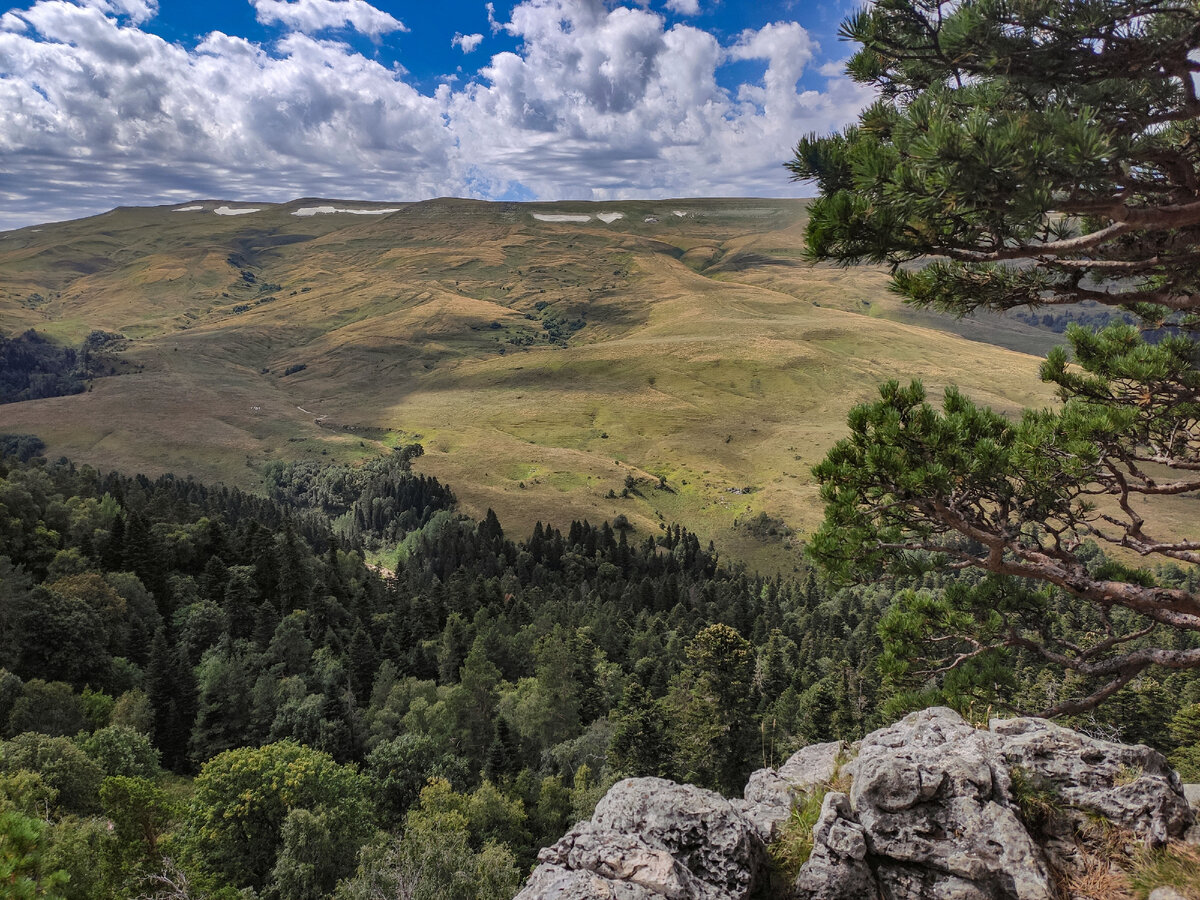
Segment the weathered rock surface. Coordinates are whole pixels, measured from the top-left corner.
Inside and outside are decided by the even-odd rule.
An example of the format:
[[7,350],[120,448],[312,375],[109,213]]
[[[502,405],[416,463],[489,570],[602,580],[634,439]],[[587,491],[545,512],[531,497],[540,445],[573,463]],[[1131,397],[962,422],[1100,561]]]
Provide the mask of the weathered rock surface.
[[[1030,833],[1021,817],[1013,786],[1048,797],[1068,820],[1100,816],[1156,844],[1200,831],[1177,776],[1157,751],[1096,740],[1037,718],[996,721],[984,732],[948,709],[936,708],[915,713],[866,737],[856,748],[839,742],[806,747],[777,770],[762,769],[751,775],[742,799],[727,800],[710,791],[655,778],[628,779],[615,785],[598,805],[591,821],[578,824],[539,856],[540,864],[517,900],[759,900],[769,888],[766,845],[779,837],[796,799],[813,790],[826,791],[813,833],[812,851],[793,885],[769,885],[770,897],[790,895],[796,900],[1050,900],[1055,897],[1049,865],[1069,866],[1077,848],[1069,832],[1050,838]],[[849,795],[830,789],[835,777],[854,776]]]
[[1200,808],[1200,784],[1184,784],[1183,787],[1184,794],[1190,805],[1195,809]]
[[735,900],[750,897],[765,873],[766,859],[763,843],[747,818],[726,799],[715,792],[658,778],[633,778],[615,784],[597,806],[591,822],[614,832],[640,835],[651,844],[665,849],[699,879]]
[[1172,887],[1166,886],[1153,889],[1148,896],[1147,900],[1189,900],[1185,896],[1176,889]]
[[662,900],[663,895],[640,885],[608,879],[588,871],[571,870],[555,865],[539,865],[523,889],[513,900]]
[[996,735],[977,730],[950,709],[936,708],[914,713],[895,725],[870,734],[861,745],[850,804],[865,832],[869,852],[875,859],[885,896],[896,898],[956,897],[969,900],[1052,900],[1054,893],[1044,858],[1012,806],[1008,773],[1002,765]]
[[778,771],[779,777],[796,789],[807,792],[816,786],[827,784],[835,778],[841,765],[850,755],[850,746],[844,740],[820,744],[811,745],[796,752]]
[[798,795],[810,791],[816,786],[828,784],[836,777],[843,762],[849,757],[850,747],[845,742],[837,741],[802,748],[777,770],[768,768],[758,770],[751,774],[744,790],[744,800],[740,803],[734,801],[735,806],[751,821],[762,840],[768,844],[777,839]]
[[818,820],[813,829],[813,850],[807,862],[802,866],[794,886],[795,894],[808,900],[876,900],[880,895],[878,883],[867,860],[867,846],[864,829],[855,821],[847,795],[837,792],[828,792],[824,798]]
[[1152,843],[1161,844],[1172,838],[1181,837],[1195,821],[1195,815],[1186,798],[1181,781],[1162,754],[1144,745],[1125,745],[1092,738],[1040,718],[1017,718],[991,722],[990,730],[999,737],[1002,757],[1010,769],[1018,767],[1034,788],[1051,790],[1070,810],[1101,815],[1109,821],[1147,837]]
[[645,888],[671,900],[706,900],[720,894],[695,876],[663,846],[658,846],[639,834],[618,832],[592,822],[580,822],[554,845],[541,851],[538,857],[540,862],[571,871],[591,873],[604,879],[622,881]]

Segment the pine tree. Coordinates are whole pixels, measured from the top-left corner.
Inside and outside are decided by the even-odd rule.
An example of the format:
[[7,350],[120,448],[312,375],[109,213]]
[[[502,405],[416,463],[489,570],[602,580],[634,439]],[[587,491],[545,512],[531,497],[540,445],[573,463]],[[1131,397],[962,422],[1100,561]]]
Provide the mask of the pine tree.
[[485,778],[496,784],[504,784],[521,769],[521,758],[518,737],[513,732],[504,716],[498,716],[495,721],[493,741],[488,750],[484,770]]
[[[1196,333],[1200,328],[1200,104],[1196,84],[1200,15],[1195,0],[968,0],[950,7],[935,0],[880,0],[847,21],[842,33],[864,45],[847,66],[852,77],[879,90],[879,100],[842,134],[801,139],[789,167],[796,178],[815,179],[822,195],[811,207],[806,239],[812,258],[889,264],[893,288],[911,303],[955,313],[1092,302],[1112,311],[1113,323],[1096,333],[1074,325],[1066,332],[1071,351],[1054,350],[1042,367],[1042,377],[1056,387],[1062,406],[1010,419],[980,407],[950,387],[939,410],[918,383],[883,385],[880,401],[855,408],[849,416],[850,433],[816,469],[826,506],[825,523],[812,540],[813,555],[832,573],[845,577],[928,564],[989,572],[977,591],[908,593],[890,620],[892,674],[914,685],[977,674],[982,685],[1020,650],[1078,675],[1080,690],[1040,711],[1048,716],[1088,711],[1152,667],[1200,668],[1200,645],[1172,641],[1172,629],[1200,634],[1200,597],[1184,587],[1160,584],[1150,571],[1100,565],[1085,547],[1092,540],[1152,560],[1200,563],[1197,539],[1156,520],[1159,497],[1200,494],[1200,376]],[[1084,644],[1057,638],[1041,626],[1046,598],[1018,588],[1012,578],[1030,578],[1100,611],[1104,623]]]
[[168,645],[165,630],[160,627],[155,634],[151,648],[147,672],[147,692],[153,710],[154,724],[154,742],[161,752],[164,766],[176,771],[186,770],[188,764],[188,744],[195,715],[195,682],[191,668],[181,654]]
[[369,636],[364,628],[360,624],[352,636],[347,653],[347,663],[352,688],[355,695],[362,702],[370,696],[373,680],[378,664],[378,656]]

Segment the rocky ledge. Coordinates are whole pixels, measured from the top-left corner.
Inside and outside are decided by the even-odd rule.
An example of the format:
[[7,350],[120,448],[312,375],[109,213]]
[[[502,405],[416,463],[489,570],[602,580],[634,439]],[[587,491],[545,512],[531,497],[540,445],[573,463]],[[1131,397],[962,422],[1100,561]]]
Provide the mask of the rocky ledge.
[[[1200,844],[1200,828],[1177,775],[1154,749],[1098,740],[1034,717],[993,721],[987,730],[976,728],[950,709],[934,708],[915,713],[851,746],[839,742],[805,747],[780,768],[753,772],[742,799],[730,800],[708,790],[655,778],[633,778],[616,783],[598,805],[591,820],[579,823],[538,857],[540,862],[516,900],[748,900],[777,897],[798,900],[1057,900],[1091,895],[1072,889],[1098,868],[1109,870],[1113,853],[1133,857],[1149,848]],[[805,858],[797,873],[772,862],[771,852],[799,838]],[[796,809],[821,803],[811,830]]]

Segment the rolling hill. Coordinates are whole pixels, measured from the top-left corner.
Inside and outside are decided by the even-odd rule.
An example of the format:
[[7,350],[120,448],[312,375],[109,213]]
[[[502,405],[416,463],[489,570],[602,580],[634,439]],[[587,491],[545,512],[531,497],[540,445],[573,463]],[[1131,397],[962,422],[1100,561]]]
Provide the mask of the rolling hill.
[[201,201],[169,207],[117,209],[97,217],[0,233],[0,335],[30,330],[71,345],[98,329],[126,336],[125,374],[95,379],[86,393],[0,405],[0,431],[36,432],[57,453],[94,465],[155,474],[170,471],[254,487],[269,459],[354,459],[415,439],[427,448],[418,468],[450,483],[470,513],[494,507],[507,527],[522,533],[535,522],[627,517],[641,535],[677,520],[753,566],[790,569],[798,558],[785,530],[806,534],[821,515],[810,468],[844,429],[845,412],[889,377],[921,377],[933,393],[951,381],[1000,410],[1050,402],[1033,356],[1054,343],[1056,336],[1010,320],[955,321],[911,312],[886,292],[881,271],[810,266],[800,260],[806,204],[787,200],[689,200],[519,204],[450,200],[382,204],[304,199],[285,204]]

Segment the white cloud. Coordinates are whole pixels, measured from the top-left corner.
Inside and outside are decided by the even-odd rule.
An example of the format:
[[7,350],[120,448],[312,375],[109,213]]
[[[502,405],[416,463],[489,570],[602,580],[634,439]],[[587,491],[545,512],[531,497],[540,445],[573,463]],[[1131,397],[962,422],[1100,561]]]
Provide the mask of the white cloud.
[[248,0],[256,11],[256,19],[263,24],[280,24],[291,30],[311,34],[325,30],[351,28],[372,37],[396,31],[408,31],[401,21],[362,0]]
[[83,0],[83,4],[97,9],[105,13],[120,16],[127,16],[135,25],[153,18],[158,12],[158,0]]
[[[515,193],[542,198],[617,199],[630,196],[795,195],[781,166],[800,134],[844,126],[870,98],[864,89],[832,69],[821,68],[820,90],[799,90],[796,81],[809,67],[823,64],[816,42],[796,23],[777,23],[742,33],[725,46],[711,33],[683,24],[668,27],[662,17],[642,7],[611,5],[605,0],[525,0],[500,27],[519,40],[519,52],[497,54],[466,84],[442,82],[431,95],[412,87],[403,68],[389,68],[338,41],[315,38],[299,28],[269,45],[214,31],[193,48],[171,43],[139,27],[132,13],[139,0],[43,0],[0,20],[0,228],[74,216],[132,203],[169,203],[204,197],[279,201],[304,196],[408,200],[445,195],[492,197]],[[766,63],[762,78],[727,92],[717,81],[721,65],[748,58]]]
[[700,11],[699,0],[667,0],[665,5],[667,9],[684,16],[694,16],[698,15]]
[[461,48],[464,54],[468,54],[474,51],[482,42],[484,36],[480,33],[465,35],[461,33],[456,33],[452,40],[452,46],[457,46]]

